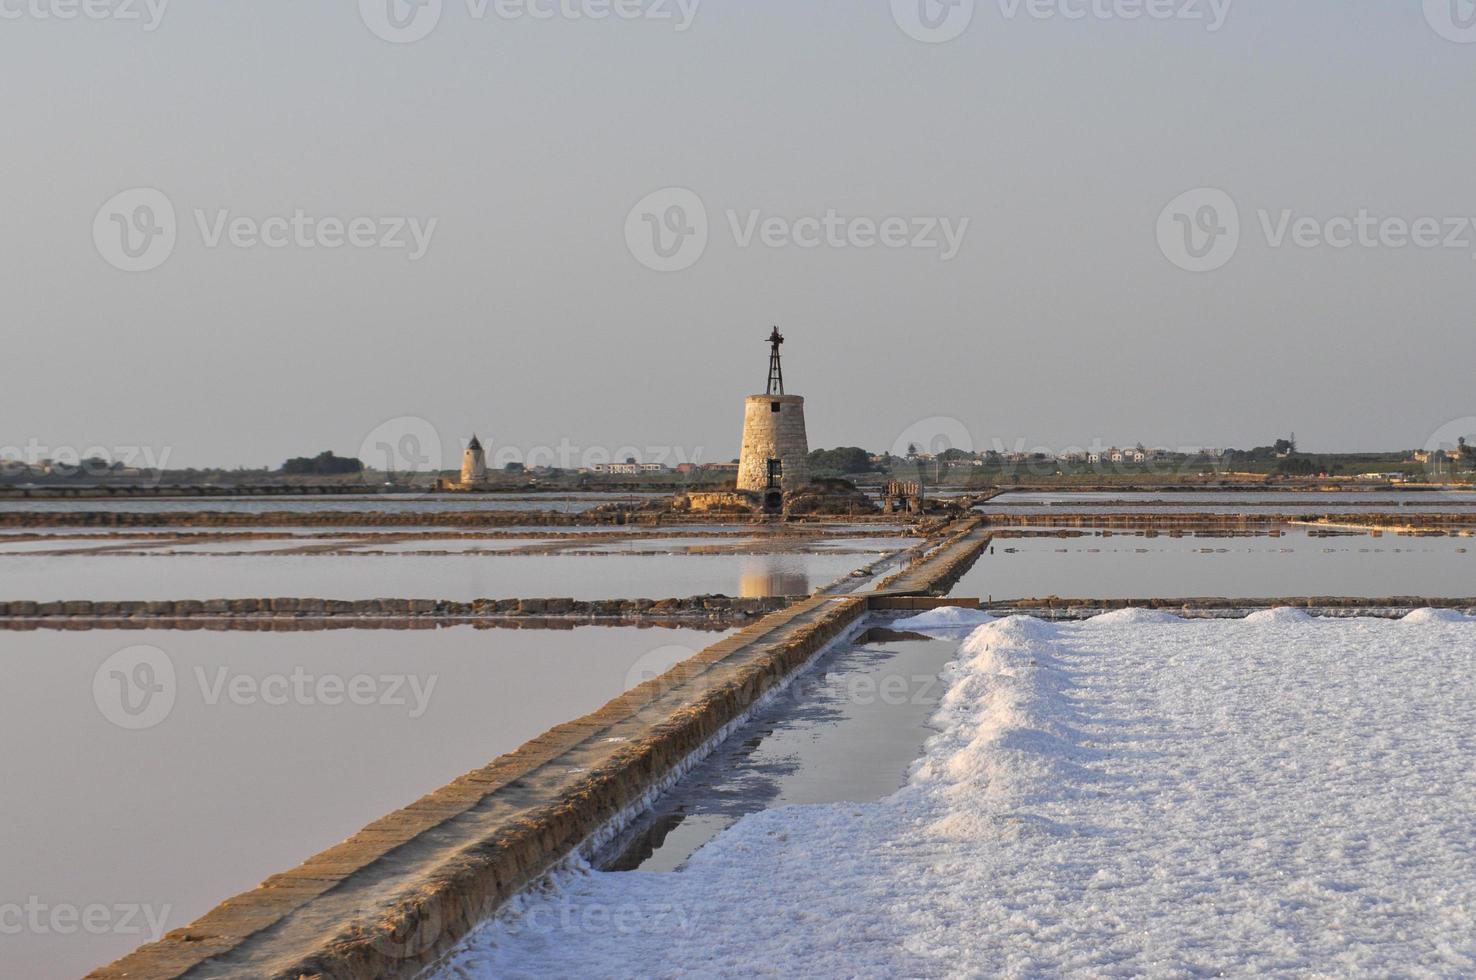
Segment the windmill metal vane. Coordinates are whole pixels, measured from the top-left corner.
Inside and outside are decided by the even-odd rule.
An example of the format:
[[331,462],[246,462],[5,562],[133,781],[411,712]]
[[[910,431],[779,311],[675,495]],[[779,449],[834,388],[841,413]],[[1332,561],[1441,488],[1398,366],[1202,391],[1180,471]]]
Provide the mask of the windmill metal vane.
[[781,361],[780,346],[784,343],[784,339],[776,325],[769,339],[771,346],[771,352],[768,382],[765,394],[772,395],[784,395]]

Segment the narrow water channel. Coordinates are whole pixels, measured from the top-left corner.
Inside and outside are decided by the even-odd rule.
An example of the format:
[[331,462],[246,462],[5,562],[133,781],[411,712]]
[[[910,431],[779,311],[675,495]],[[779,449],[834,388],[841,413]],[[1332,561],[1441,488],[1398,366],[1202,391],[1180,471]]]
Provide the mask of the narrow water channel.
[[931,730],[929,725],[945,686],[940,674],[957,648],[957,641],[876,627],[852,644],[832,651],[659,800],[653,809],[612,848],[606,870],[678,871],[699,848],[748,813],[786,805],[874,801],[901,789]]

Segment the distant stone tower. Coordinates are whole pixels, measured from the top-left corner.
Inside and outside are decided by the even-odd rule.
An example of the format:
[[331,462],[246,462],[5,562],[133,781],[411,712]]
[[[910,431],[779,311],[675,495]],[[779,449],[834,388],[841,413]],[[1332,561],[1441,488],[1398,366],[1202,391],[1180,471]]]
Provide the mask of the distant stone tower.
[[485,453],[478,437],[474,434],[464,454],[461,470],[460,483],[464,488],[485,483],[487,476]]
[[769,378],[765,394],[750,396],[746,400],[737,490],[761,495],[764,510],[775,513],[783,508],[783,496],[809,484],[807,437],[804,414],[804,397],[784,394],[780,350],[784,339],[776,326],[769,340],[771,347]]

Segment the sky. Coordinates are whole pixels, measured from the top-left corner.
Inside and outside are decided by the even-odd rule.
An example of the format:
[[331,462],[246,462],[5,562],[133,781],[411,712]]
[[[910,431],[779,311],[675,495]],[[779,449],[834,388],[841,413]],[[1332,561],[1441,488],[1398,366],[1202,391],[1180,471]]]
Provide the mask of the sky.
[[0,274],[6,360],[0,392],[0,451],[104,450],[179,466],[264,466],[316,452],[432,457],[451,467],[473,431],[505,462],[550,449],[568,458],[731,459],[738,451],[743,396],[764,390],[769,327],[784,330],[788,391],[806,396],[811,446],[950,443],[1012,450],[1124,445],[1251,447],[1295,431],[1303,449],[1355,451],[1422,446],[1436,433],[1476,431],[1471,365],[1476,357],[1476,188],[1469,92],[1476,77],[1476,13],[1469,1],[1215,0],[817,0],[345,0],[314,4],[275,0],[0,0]]

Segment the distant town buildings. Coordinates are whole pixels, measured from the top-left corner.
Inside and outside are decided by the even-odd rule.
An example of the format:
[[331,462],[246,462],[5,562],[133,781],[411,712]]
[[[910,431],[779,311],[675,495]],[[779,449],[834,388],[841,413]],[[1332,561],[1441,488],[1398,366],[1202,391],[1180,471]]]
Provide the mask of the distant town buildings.
[[646,463],[627,462],[619,463],[595,464],[582,471],[600,475],[631,475],[656,474],[670,472],[665,465],[657,463]]
[[690,475],[707,473],[716,476],[723,476],[736,475],[740,464],[736,462],[686,463],[678,464],[675,468],[675,472],[684,475]]

